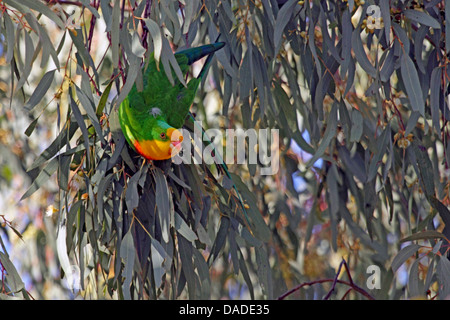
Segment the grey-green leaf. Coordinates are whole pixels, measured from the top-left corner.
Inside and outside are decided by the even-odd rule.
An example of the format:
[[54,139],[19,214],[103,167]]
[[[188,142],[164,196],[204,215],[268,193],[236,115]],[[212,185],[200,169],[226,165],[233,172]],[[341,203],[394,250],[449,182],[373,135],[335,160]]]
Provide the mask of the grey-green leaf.
[[[0,251],[0,260],[2,268],[2,280],[6,280],[7,285],[8,285],[10,290],[15,293],[21,290],[25,287],[24,283],[21,278],[17,271],[17,270],[9,258],[6,254]],[[5,276],[6,273],[6,278]]]
[[[176,230],[187,240],[191,242],[192,242],[198,239],[197,235],[195,233],[182,218],[178,213],[175,214],[175,218],[174,225]],[[163,231],[163,236],[164,234],[164,229]],[[162,224],[162,228],[164,227]]]
[[156,191],[157,196],[156,197],[156,204],[158,211],[161,224],[162,234],[163,239],[166,243],[169,241],[170,231],[169,232],[170,224],[170,208],[169,197],[170,195],[166,178],[163,173],[161,169],[156,167],[153,171],[155,179]]
[[123,285],[123,295],[126,300],[131,300],[131,295],[130,288],[133,275],[134,266],[135,262],[135,251],[134,242],[131,229],[125,234],[122,240],[120,248],[120,256],[124,263],[124,267],[123,274],[125,279]]
[[119,62],[119,41],[120,13],[120,2],[119,0],[115,0],[112,12],[111,25],[111,48],[113,67],[117,69]]
[[39,83],[28,101],[25,105],[25,109],[28,111],[32,110],[34,106],[38,104],[47,92],[54,78],[55,70],[51,70],[44,75]]
[[401,242],[412,241],[416,240],[420,240],[439,239],[446,239],[445,235],[437,231],[433,230],[427,230],[416,233],[415,233],[410,236],[404,238],[399,241]]
[[413,148],[419,170],[418,174],[421,185],[426,196],[429,197],[434,196],[435,192],[434,176],[432,163],[426,150],[423,146],[421,146],[414,140],[411,146]]
[[154,239],[151,239],[151,256],[153,271],[154,278],[155,282],[155,286],[160,289],[162,282],[162,278],[166,272],[165,265],[165,261],[169,258],[167,254],[164,249],[159,242]]
[[350,142],[354,142],[359,141],[362,135],[363,131],[363,124],[364,120],[362,115],[360,111],[356,109],[352,109],[351,114],[351,123],[352,123],[350,131]]
[[8,14],[6,14],[2,17],[4,17],[6,33],[6,39],[7,47],[5,59],[7,63],[11,63],[14,54],[15,36],[15,28]]
[[422,95],[422,91],[417,71],[413,62],[407,53],[404,53],[401,58],[401,73],[404,85],[405,85],[406,93],[410,102],[413,111],[418,111],[425,118],[425,107],[424,100]]
[[156,63],[156,64],[159,69],[159,63],[161,55],[162,49],[162,44],[161,31],[159,25],[154,21],[150,19],[146,19],[144,20],[149,31],[149,34],[152,40],[153,44],[154,52],[154,56]]
[[43,168],[31,185],[25,193],[21,198],[21,200],[22,200],[30,196],[39,189],[43,186],[44,186],[47,181],[56,171],[58,167],[58,159],[59,158],[55,157]]
[[443,298],[448,298],[450,295],[450,262],[446,257],[442,256],[441,256],[438,263],[436,268],[436,272],[439,284],[439,296]]
[[393,260],[391,264],[391,267],[394,272],[396,272],[404,262],[417,252],[422,246],[421,246],[417,244],[410,244],[399,251]]
[[446,53],[448,54],[450,51],[450,3],[449,1],[445,1],[445,43]]
[[273,288],[271,272],[270,266],[267,253],[263,246],[255,248],[257,268],[258,279],[260,283],[262,290],[265,295],[269,300],[273,299]]
[[356,59],[360,65],[363,69],[365,71],[371,76],[375,78],[377,73],[376,69],[375,68],[369,60],[365,52],[362,41],[360,35],[360,28],[359,30],[358,28],[353,31],[352,36],[352,40],[353,48],[355,55]]
[[433,28],[436,29],[440,29],[441,27],[438,21],[425,12],[411,9],[407,9],[403,12],[405,16],[406,17],[414,21]]
[[[52,21],[56,24],[58,25],[58,27],[64,30],[65,29],[65,25],[64,23],[58,15],[53,11],[52,11],[50,6],[46,5],[40,1],[36,0],[20,0],[20,4],[25,6],[38,12],[41,13],[46,16]],[[11,2],[12,5],[14,5],[14,2]]]
[[311,167],[320,157],[322,157],[332,140],[335,136],[337,127],[337,104],[333,104],[333,106],[328,116],[326,123],[326,129],[321,142],[315,153],[311,159],[307,162],[307,167]]
[[417,297],[422,295],[421,288],[421,281],[419,278],[419,264],[420,260],[416,259],[413,263],[409,271],[408,285],[409,293],[410,297]]
[[274,36],[273,36],[275,47],[275,52],[277,53],[281,45],[282,34],[293,13],[293,9],[295,5],[296,5],[298,1],[294,0],[289,0],[288,2],[284,4],[278,13],[275,24],[274,31]]
[[440,67],[436,67],[431,73],[430,84],[430,107],[432,119],[432,123],[436,133],[441,134],[440,123],[440,101],[441,79],[442,70]]
[[138,171],[129,179],[126,191],[126,201],[127,209],[130,214],[138,205],[139,201],[139,196],[137,188],[138,183],[141,175],[141,171]]

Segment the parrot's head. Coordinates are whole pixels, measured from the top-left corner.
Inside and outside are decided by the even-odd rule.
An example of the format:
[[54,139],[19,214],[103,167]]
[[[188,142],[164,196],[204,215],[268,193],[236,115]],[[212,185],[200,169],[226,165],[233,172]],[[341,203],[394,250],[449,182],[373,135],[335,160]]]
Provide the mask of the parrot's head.
[[151,128],[152,139],[140,141],[136,141],[135,146],[136,150],[142,155],[146,158],[152,160],[164,160],[169,159],[177,154],[181,149],[181,143],[183,140],[183,136],[180,131],[173,127],[172,127],[162,120],[157,120],[155,125]]

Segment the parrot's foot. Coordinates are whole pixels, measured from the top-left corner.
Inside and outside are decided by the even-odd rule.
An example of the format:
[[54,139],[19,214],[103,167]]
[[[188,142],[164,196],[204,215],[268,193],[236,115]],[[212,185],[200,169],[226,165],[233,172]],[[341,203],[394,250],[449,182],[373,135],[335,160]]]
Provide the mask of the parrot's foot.
[[156,117],[161,115],[162,113],[162,111],[158,108],[155,107],[153,108],[149,111],[150,115],[151,115],[156,118]]

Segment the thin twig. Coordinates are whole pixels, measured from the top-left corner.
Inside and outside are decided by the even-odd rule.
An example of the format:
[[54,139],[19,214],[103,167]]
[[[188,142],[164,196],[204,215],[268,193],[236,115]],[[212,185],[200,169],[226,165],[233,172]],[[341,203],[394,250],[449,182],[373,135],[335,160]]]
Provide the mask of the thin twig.
[[[279,295],[278,300],[283,300],[288,296],[306,286],[311,286],[317,284],[329,282],[333,282],[332,287],[329,292],[325,297],[324,300],[328,299],[331,294],[334,290],[337,283],[344,284],[348,286],[353,290],[359,293],[364,296],[370,300],[375,300],[375,298],[362,288],[353,283],[348,266],[344,258],[339,266],[338,271],[334,279],[322,279],[309,282],[305,282],[289,290],[280,296]],[[342,265],[344,265],[348,276],[350,281],[344,281],[338,279]],[[348,290],[344,296],[344,297],[348,295]]]
[[348,266],[344,258],[343,258],[340,264],[337,272],[332,286],[328,293],[324,298],[324,300],[328,300],[331,295],[335,289],[336,284],[339,276],[341,272],[342,267],[344,264],[349,280],[350,283],[353,287],[353,281],[350,274]]
[[[283,300],[288,296],[292,294],[302,288],[306,286],[311,286],[317,284],[329,282],[333,282],[335,280],[333,279],[319,279],[321,280],[317,280],[309,282],[305,282],[291,289],[277,298],[277,300]],[[339,279],[335,282],[346,285],[350,287],[357,292],[364,296],[370,300],[374,300],[376,299],[372,296],[366,291],[358,286],[354,284],[353,285],[350,283],[346,281],[340,280]]]

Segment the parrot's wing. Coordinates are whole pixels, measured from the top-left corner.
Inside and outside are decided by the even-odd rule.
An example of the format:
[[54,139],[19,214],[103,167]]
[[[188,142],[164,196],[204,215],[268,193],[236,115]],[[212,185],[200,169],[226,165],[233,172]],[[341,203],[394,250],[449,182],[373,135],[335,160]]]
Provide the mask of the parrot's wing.
[[176,58],[180,65],[190,65],[196,61],[208,55],[208,57],[197,78],[194,78],[189,81],[186,87],[181,84],[178,84],[179,91],[176,96],[176,101],[174,101],[167,113],[167,122],[175,128],[179,128],[183,125],[195,97],[198,88],[202,80],[206,75],[213,58],[213,53],[223,47],[226,43],[219,42],[194,48],[186,49],[179,52],[175,53]]

